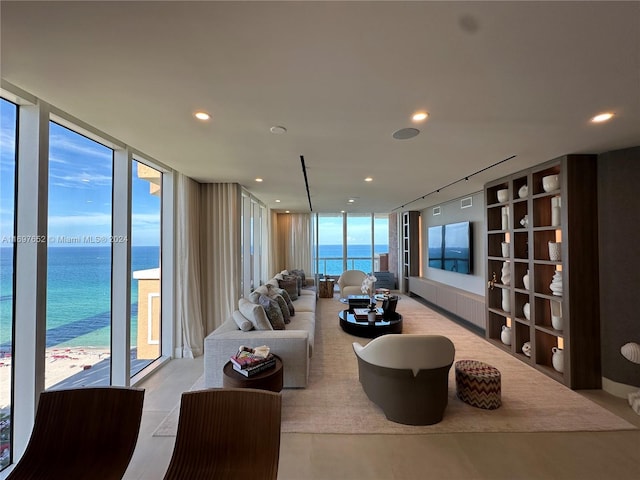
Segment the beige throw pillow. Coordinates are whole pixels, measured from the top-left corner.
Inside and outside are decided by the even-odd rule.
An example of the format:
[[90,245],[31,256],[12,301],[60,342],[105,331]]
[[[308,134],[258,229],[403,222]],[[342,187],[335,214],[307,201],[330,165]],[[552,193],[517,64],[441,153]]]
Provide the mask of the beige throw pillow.
[[265,310],[261,305],[253,303],[246,299],[241,298],[238,304],[240,313],[251,322],[255,330],[274,330],[266,314]]
[[241,331],[249,331],[253,329],[254,327],[252,323],[237,310],[235,310],[232,315],[235,322],[237,324]]

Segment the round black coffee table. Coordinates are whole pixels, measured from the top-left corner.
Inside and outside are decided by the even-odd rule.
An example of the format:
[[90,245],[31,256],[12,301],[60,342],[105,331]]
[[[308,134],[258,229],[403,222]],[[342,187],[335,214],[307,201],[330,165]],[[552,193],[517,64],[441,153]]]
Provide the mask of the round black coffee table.
[[402,333],[402,314],[394,313],[390,319],[379,319],[374,322],[368,322],[368,320],[356,320],[355,315],[348,310],[341,310],[338,315],[341,328],[347,333],[360,337],[373,338],[387,334],[398,334]]

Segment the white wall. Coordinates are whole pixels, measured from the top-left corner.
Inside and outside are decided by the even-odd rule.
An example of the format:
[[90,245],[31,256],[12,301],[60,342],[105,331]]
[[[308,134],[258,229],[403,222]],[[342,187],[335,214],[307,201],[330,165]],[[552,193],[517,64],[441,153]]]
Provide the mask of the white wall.
[[[486,280],[484,255],[485,249],[486,229],[484,211],[484,191],[469,194],[453,200],[421,210],[422,224],[422,276],[431,280],[456,287],[480,295],[485,296],[485,284]],[[463,221],[472,221],[473,251],[473,274],[462,274],[428,267],[428,227],[442,225]],[[472,198],[472,206],[467,208],[461,208],[461,199]],[[440,207],[440,215],[433,215],[434,207]]]

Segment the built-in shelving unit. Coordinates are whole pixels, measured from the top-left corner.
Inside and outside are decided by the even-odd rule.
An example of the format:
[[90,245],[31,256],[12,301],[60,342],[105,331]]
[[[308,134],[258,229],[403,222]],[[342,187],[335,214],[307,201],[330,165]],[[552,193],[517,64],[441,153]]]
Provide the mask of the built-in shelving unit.
[[402,213],[402,260],[403,292],[409,293],[409,276],[420,276],[420,261],[419,228],[420,212],[416,211],[407,211]]
[[[542,372],[574,389],[601,388],[598,283],[597,198],[596,159],[595,155],[569,155],[485,184],[486,223],[487,227],[486,256],[488,279],[486,294],[486,339]],[[556,188],[543,187],[543,178],[558,174],[559,182]],[[560,243],[560,259],[550,257],[549,242]],[[506,325],[510,330],[510,346],[503,342],[503,329]],[[531,348],[526,356],[522,348],[527,341]],[[561,283],[554,282],[554,292],[550,287],[555,276]],[[528,303],[528,316],[524,313]],[[525,285],[526,274],[529,282]]]

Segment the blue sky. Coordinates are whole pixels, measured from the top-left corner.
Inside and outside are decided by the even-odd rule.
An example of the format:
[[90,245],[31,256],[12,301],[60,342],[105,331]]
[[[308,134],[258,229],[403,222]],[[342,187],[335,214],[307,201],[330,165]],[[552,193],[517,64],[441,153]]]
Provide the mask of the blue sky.
[[[342,244],[343,232],[343,225],[342,214],[337,214],[333,216],[325,215],[321,214],[319,218],[319,244],[324,245],[338,245]],[[347,227],[347,243],[357,245],[367,245],[371,243],[371,219],[368,213],[366,216],[348,216]],[[376,245],[388,245],[388,218],[374,218],[374,225],[375,236],[374,240]]]
[[[111,233],[113,154],[111,149],[52,122],[50,126],[49,165],[49,210],[48,233],[51,246],[62,245],[54,240],[61,238],[109,237]],[[0,170],[0,235],[7,236],[12,234],[11,217],[13,209],[13,174],[11,168],[15,150],[15,106],[3,99],[0,108],[0,138],[2,143],[0,154],[2,166]],[[132,245],[159,245],[160,198],[149,194],[149,182],[137,178],[134,167],[132,190]],[[96,246],[96,244],[81,242],[75,246]]]

